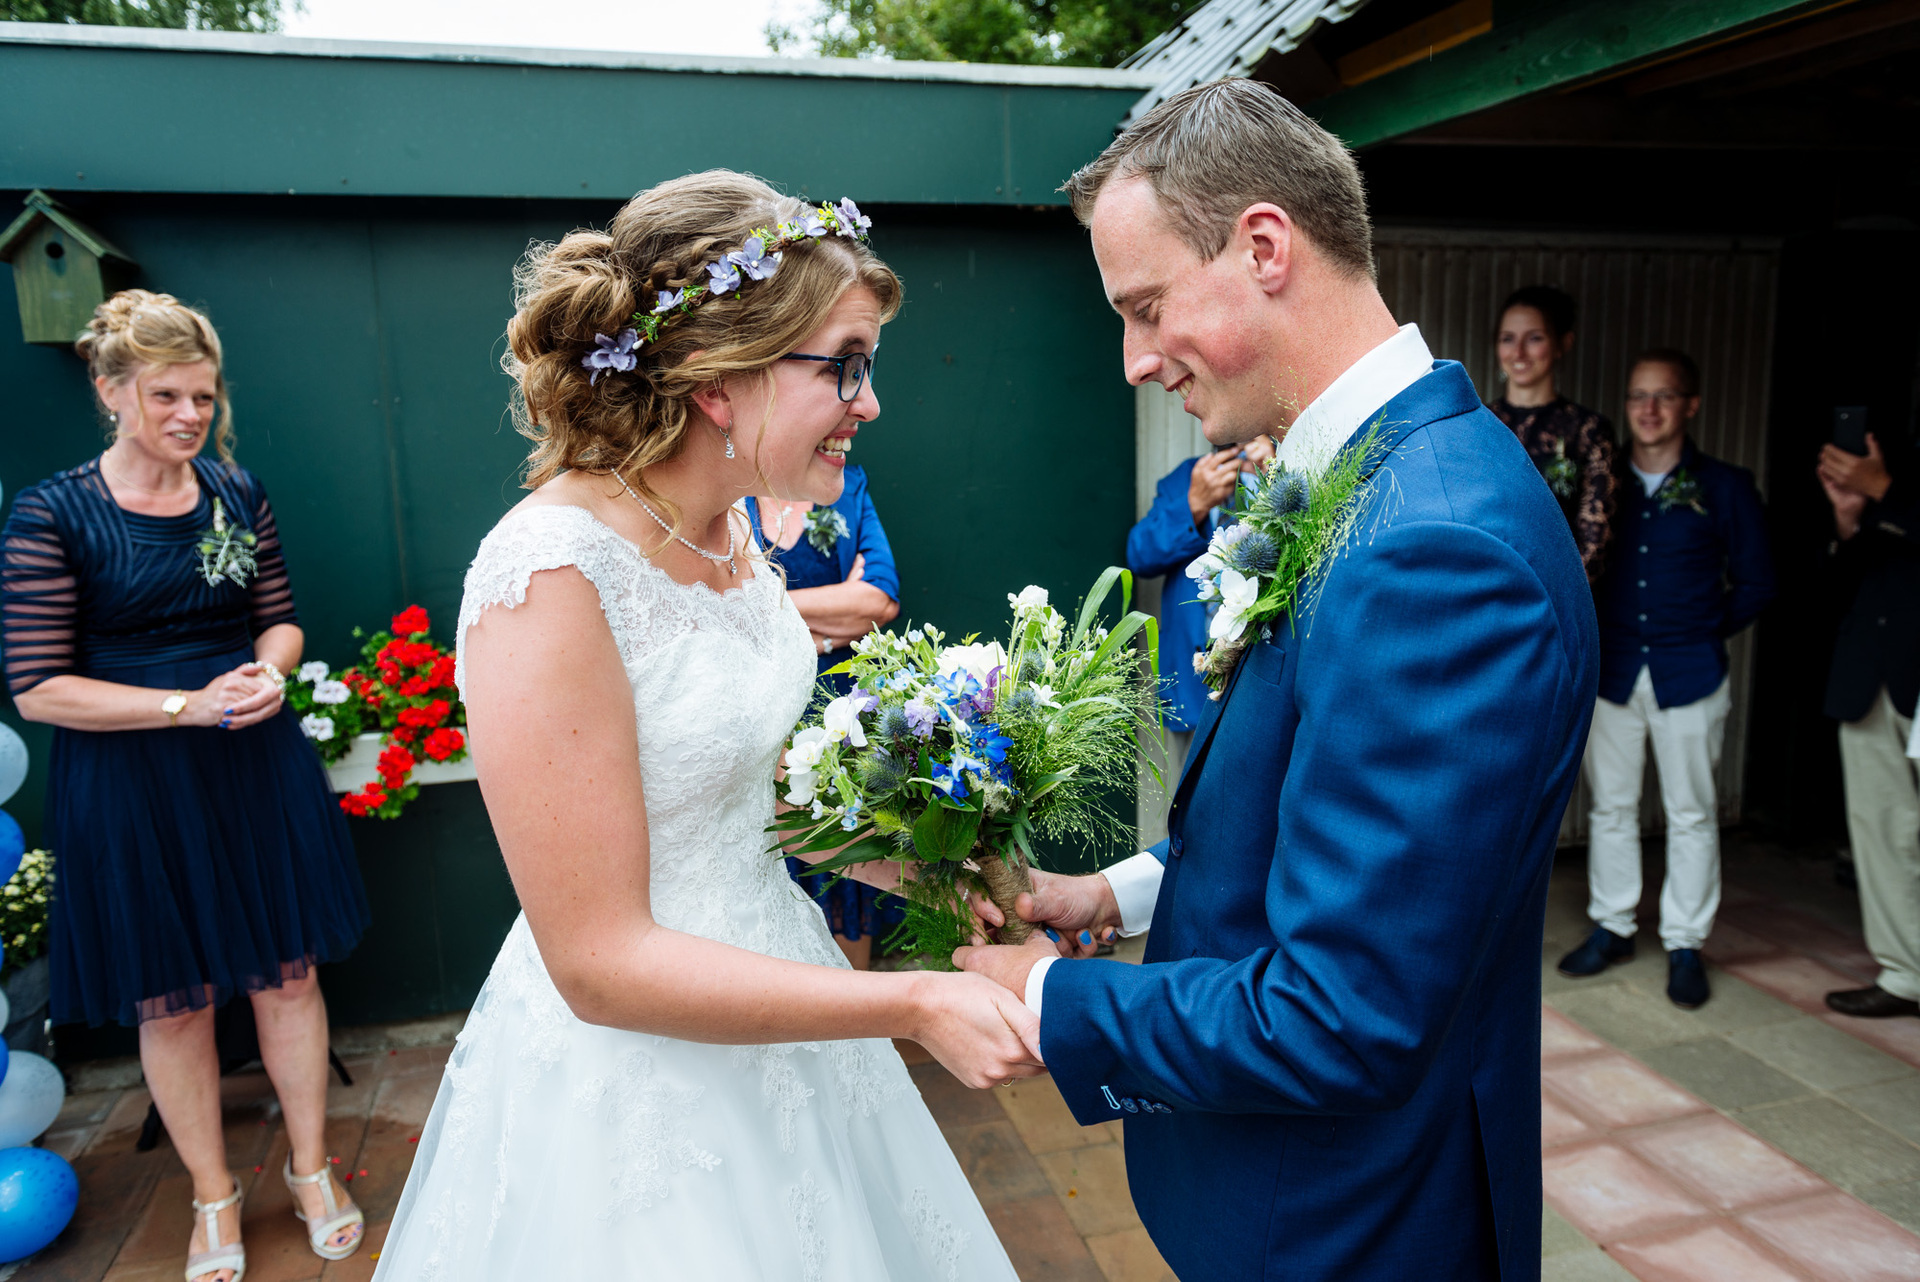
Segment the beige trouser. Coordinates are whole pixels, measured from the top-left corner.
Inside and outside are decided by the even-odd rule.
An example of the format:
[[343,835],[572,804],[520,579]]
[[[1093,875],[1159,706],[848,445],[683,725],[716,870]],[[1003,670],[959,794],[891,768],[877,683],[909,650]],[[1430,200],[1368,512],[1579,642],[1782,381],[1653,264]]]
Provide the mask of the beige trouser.
[[1920,1000],[1920,763],[1905,755],[1913,720],[1898,715],[1884,687],[1865,716],[1839,726],[1849,834],[1858,881],[1867,945],[1881,968],[1877,983],[1884,991],[1909,1000]]
[[1647,743],[1651,741],[1666,821],[1666,874],[1660,901],[1660,937],[1664,949],[1699,949],[1710,933],[1721,897],[1718,801],[1716,778],[1731,703],[1728,680],[1700,701],[1662,709],[1658,705],[1648,668],[1642,666],[1626,705],[1597,699],[1584,763],[1592,795],[1589,823],[1589,915],[1594,922],[1619,937],[1631,937],[1637,929],[1636,912],[1642,893],[1640,806]]

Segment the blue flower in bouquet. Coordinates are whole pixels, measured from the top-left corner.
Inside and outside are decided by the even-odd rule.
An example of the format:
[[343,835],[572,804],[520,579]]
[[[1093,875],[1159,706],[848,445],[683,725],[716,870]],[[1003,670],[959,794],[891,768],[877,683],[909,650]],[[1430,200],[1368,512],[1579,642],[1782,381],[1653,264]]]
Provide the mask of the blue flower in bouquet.
[[853,692],[854,708],[859,713],[871,713],[877,710],[880,702],[878,694],[863,687],[857,689]]
[[967,760],[964,756],[956,755],[953,764],[935,762],[931,768],[930,777],[934,785],[954,801],[964,801],[969,794],[963,764]]
[[858,828],[862,821],[860,817],[861,805],[861,800],[857,797],[850,801],[845,810],[840,825],[843,830],[852,831]]
[[977,730],[971,741],[972,747],[991,769],[993,777],[1003,783],[1010,783],[1010,768],[1006,754],[1013,744],[1013,739],[1001,733],[998,724],[989,723]]
[[927,701],[926,695],[921,695],[906,703],[902,710],[906,718],[910,732],[920,739],[930,739],[941,718],[939,709]]
[[971,708],[982,689],[981,683],[971,674],[964,671],[940,674],[934,678],[935,683],[945,696],[942,701],[949,709],[960,711],[962,707]]

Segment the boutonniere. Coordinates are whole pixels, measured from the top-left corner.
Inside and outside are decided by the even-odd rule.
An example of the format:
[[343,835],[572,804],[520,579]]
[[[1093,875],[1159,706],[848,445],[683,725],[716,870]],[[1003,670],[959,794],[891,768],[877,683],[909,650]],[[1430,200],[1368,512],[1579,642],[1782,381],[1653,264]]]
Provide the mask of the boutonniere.
[[1195,656],[1194,665],[1217,700],[1236,664],[1256,635],[1268,633],[1274,622],[1299,611],[1310,580],[1352,532],[1378,448],[1378,420],[1355,446],[1343,452],[1320,477],[1288,469],[1277,459],[1271,460],[1251,483],[1242,486],[1228,509],[1230,521],[1216,531],[1206,552],[1189,564],[1187,574],[1197,583],[1199,600],[1218,604],[1209,627],[1209,648]]
[[254,551],[258,541],[253,532],[228,522],[221,499],[213,498],[213,522],[211,527],[200,535],[196,545],[200,560],[199,573],[209,585],[218,584],[224,577],[236,586],[244,588],[257,569]]
[[1668,476],[1657,492],[1660,511],[1665,514],[1676,508],[1689,508],[1702,515],[1707,515],[1698,481],[1683,467],[1678,467]]
[[1554,496],[1563,500],[1574,497],[1579,477],[1579,467],[1574,461],[1567,458],[1565,438],[1555,440],[1555,455],[1541,471]]
[[816,506],[808,512],[805,521],[805,536],[807,543],[824,555],[830,554],[840,538],[850,534],[850,527],[845,517],[836,509],[830,506]]

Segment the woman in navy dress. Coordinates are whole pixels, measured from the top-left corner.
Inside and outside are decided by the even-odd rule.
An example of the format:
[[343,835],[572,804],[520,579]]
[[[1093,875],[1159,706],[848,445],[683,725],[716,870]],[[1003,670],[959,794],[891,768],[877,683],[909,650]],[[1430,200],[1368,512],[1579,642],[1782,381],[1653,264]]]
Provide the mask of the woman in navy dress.
[[[314,967],[352,951],[369,916],[347,829],[316,755],[282,707],[283,674],[298,663],[303,643],[271,507],[258,480],[232,463],[219,339],[205,317],[167,296],[127,290],[103,304],[78,344],[116,437],[102,456],[21,491],[5,527],[0,596],[8,687],[22,716],[56,726],[46,798],[46,830],[59,867],[51,918],[53,1020],[138,1026],[144,1076],[175,1148],[193,1178],[195,1211],[186,1276],[194,1282],[234,1282],[246,1269],[239,1238],[241,1186],[228,1168],[221,1118],[213,1010],[239,993],[252,999],[263,1062],[280,1100],[291,1148],[286,1174],[316,1253],[337,1260],[357,1249],[363,1226],[325,1154],[328,1022]],[[219,461],[198,457],[217,421]]]
[[[900,589],[895,564],[862,467],[847,464],[842,497],[830,507],[771,499],[746,499],[751,519],[763,546],[785,573],[790,597],[810,627],[822,674],[852,656],[851,640],[898,617]],[[900,905],[865,883],[804,871],[807,865],[790,857],[789,868],[798,882],[820,902],[839,946],[857,970],[869,968],[874,937],[891,931],[903,915]],[[849,692],[850,678],[840,674],[822,677],[822,684],[837,695]]]

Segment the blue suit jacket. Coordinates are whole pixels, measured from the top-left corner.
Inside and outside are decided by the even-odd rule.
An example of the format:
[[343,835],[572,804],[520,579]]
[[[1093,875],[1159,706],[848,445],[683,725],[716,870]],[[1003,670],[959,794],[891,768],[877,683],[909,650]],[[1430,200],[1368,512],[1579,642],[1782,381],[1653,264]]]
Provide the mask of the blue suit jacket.
[[1166,575],[1159,614],[1159,670],[1166,682],[1167,728],[1176,731],[1189,731],[1197,724],[1206,705],[1207,689],[1191,665],[1194,653],[1207,645],[1208,621],[1205,604],[1197,598],[1197,586],[1184,574],[1188,564],[1205,551],[1209,539],[1196,528],[1187,502],[1194,458],[1181,463],[1159,482],[1151,509],[1130,530],[1127,542],[1127,566],[1134,575],[1148,578]]
[[[889,542],[879,519],[864,469],[858,465],[845,466],[843,494],[832,506],[848,523],[851,536],[837,540],[833,551],[839,570],[839,581],[844,583],[851,573],[856,556],[864,556],[863,580],[881,589],[897,603],[901,596],[898,574]],[[756,543],[764,547],[765,541],[756,498],[748,497],[745,502]]]
[[1146,1228],[1180,1277],[1213,1281],[1537,1278],[1540,1264],[1539,961],[1545,893],[1559,825],[1575,781],[1598,684],[1596,621],[1582,565],[1560,509],[1514,435],[1483,408],[1459,364],[1442,362],[1380,412],[1386,454],[1353,540],[1332,562],[1308,616],[1254,644],[1197,735],[1173,803],[1146,965],[1080,960],[1050,967],[1043,992],[1042,1051],[1068,1103],[1083,1125],[1124,1117],[1130,1184]]

